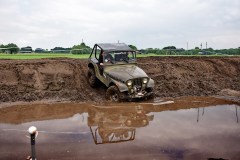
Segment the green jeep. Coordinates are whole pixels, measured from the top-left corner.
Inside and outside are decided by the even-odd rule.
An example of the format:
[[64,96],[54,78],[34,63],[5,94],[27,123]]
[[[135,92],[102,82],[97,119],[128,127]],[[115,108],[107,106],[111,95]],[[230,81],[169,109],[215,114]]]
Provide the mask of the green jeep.
[[107,99],[114,102],[118,102],[124,99],[128,99],[129,100],[137,98],[146,98],[153,97],[154,81],[150,78],[148,76],[143,70],[136,65],[136,52],[127,45],[123,43],[101,43],[99,44],[95,44],[90,55],[89,59],[88,68],[89,68],[88,73],[88,80],[89,84],[93,87],[97,87],[101,82],[107,87],[106,95]]

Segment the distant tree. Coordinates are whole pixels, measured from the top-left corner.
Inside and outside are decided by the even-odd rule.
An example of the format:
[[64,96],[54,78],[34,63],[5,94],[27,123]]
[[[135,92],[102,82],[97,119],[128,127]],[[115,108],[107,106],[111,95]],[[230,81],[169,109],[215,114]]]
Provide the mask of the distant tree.
[[153,53],[153,51],[154,53],[153,48],[147,48],[144,53],[146,54]]
[[78,49],[89,48],[90,49],[89,45],[88,47],[83,41],[82,43],[78,45],[75,45],[71,48],[74,49]]
[[195,47],[195,50],[199,50],[199,47]]
[[203,51],[212,52],[214,52],[214,49],[212,48],[206,48],[208,49],[203,49]]
[[0,53],[3,53],[4,50],[2,49],[1,48],[4,48],[4,45],[2,44],[0,44],[0,48]]
[[82,43],[78,45],[74,45],[72,48],[71,53],[74,54],[90,54],[91,50],[92,49],[83,42]]
[[17,45],[13,43],[8,43],[10,44],[7,45],[5,46],[10,48],[11,47],[19,47]]
[[6,46],[9,48],[10,48],[10,52],[13,53],[15,53],[19,52],[19,48],[16,44],[12,43],[10,43]]
[[174,46],[168,46],[163,48],[164,50],[167,49],[172,49],[173,50],[177,48]]
[[1,48],[7,48],[5,49],[1,49],[1,52],[6,52],[12,54],[12,53],[16,53],[20,50],[19,49],[17,45],[13,43],[10,43],[6,45],[1,44],[0,47]]
[[131,49],[136,50],[137,50],[137,47],[133,45],[128,45]]

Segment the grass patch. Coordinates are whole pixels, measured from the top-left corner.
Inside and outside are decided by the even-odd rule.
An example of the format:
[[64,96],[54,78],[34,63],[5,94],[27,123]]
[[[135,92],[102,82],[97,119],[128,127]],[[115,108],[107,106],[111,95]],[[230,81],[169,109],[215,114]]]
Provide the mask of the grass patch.
[[48,54],[40,53],[41,54],[37,53],[32,53],[30,54],[27,53],[23,54],[0,54],[0,59],[34,59],[51,58],[76,58],[85,59],[89,57],[89,55],[87,54],[78,55],[74,54],[64,54],[50,53],[52,54],[46,53]]

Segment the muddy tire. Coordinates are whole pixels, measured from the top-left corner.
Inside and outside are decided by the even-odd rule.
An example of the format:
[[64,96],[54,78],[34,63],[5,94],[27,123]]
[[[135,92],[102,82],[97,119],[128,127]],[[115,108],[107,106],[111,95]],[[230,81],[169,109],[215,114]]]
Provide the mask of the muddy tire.
[[99,81],[96,76],[95,73],[95,72],[93,68],[89,68],[88,73],[88,83],[89,83],[91,87],[97,87],[99,83]]
[[[155,95],[154,91],[153,93],[145,97],[145,100],[153,100],[155,96]],[[152,92],[153,90],[153,88],[148,88],[148,92]]]
[[106,94],[106,98],[112,102],[121,102],[120,92],[118,88],[116,88],[118,87],[114,85],[112,86],[111,86],[107,89]]

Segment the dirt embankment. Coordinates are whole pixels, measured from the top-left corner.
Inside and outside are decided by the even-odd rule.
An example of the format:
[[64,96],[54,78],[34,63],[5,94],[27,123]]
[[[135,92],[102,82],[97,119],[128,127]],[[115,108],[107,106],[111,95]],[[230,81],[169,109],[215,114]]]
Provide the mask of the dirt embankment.
[[[99,102],[105,100],[105,88],[101,87],[96,89],[90,87],[87,82],[87,60],[65,59],[43,59],[39,60],[0,60],[0,102],[21,101],[31,101],[44,99],[63,100],[71,100],[84,101]],[[210,95],[214,95],[223,90],[225,94],[230,90],[240,91],[240,57],[158,57],[149,57],[138,59],[138,66],[145,70],[148,75],[155,80],[156,87],[155,90],[156,96],[165,97]],[[235,92],[240,98],[239,92]]]

